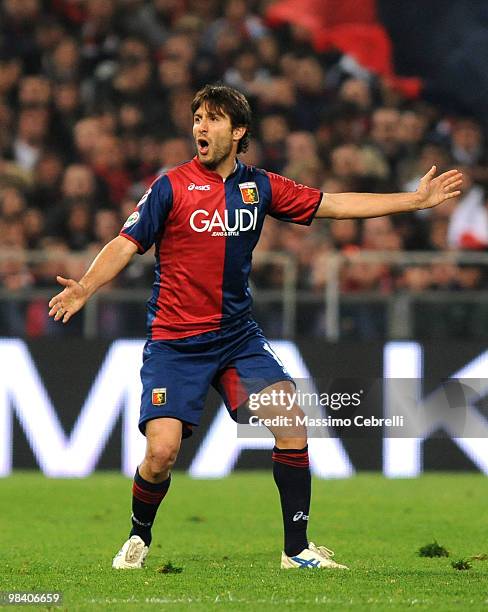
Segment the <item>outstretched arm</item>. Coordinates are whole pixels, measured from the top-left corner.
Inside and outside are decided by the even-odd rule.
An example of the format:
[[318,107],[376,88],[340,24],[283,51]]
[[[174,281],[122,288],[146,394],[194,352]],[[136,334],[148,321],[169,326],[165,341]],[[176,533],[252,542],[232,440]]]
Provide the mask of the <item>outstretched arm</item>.
[[137,246],[129,240],[121,236],[117,236],[104,247],[97,256],[82,279],[78,282],[72,279],[66,279],[57,275],[57,280],[64,288],[61,292],[52,298],[49,303],[49,316],[54,316],[54,320],[61,320],[65,323],[77,312],[81,309],[91,296],[102,286],[113,279],[128,263],[137,250]]
[[461,193],[460,188],[462,184],[462,174],[456,170],[451,170],[442,174],[435,178],[436,168],[435,166],[421,179],[419,187],[416,192],[408,193],[384,194],[352,193],[324,194],[315,217],[326,217],[338,219],[377,217],[397,213],[408,212],[435,207],[452,198],[458,197]]

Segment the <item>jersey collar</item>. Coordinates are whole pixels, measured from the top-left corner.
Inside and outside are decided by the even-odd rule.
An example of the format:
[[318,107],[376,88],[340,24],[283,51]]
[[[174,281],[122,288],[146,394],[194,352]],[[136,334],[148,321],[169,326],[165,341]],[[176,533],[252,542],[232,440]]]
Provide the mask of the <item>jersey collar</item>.
[[193,158],[194,163],[202,174],[209,178],[211,178],[220,182],[224,182],[234,176],[242,163],[237,159],[236,159],[234,168],[230,175],[227,176],[226,179],[223,179],[220,174],[212,170],[210,170],[197,159],[199,158],[195,155]]

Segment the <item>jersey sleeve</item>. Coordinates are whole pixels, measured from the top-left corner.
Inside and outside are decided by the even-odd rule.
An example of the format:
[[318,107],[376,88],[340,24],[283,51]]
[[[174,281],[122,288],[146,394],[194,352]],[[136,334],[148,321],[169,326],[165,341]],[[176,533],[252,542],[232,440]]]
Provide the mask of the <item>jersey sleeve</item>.
[[277,174],[269,172],[268,175],[271,187],[271,202],[267,213],[280,220],[299,224],[310,225],[321,202],[322,194],[320,190],[296,183],[290,179]]
[[154,181],[151,186],[142,197],[133,213],[128,217],[119,234],[135,243],[140,254],[144,253],[152,246],[163,229],[167,217],[171,209],[173,200],[171,183],[165,174]]

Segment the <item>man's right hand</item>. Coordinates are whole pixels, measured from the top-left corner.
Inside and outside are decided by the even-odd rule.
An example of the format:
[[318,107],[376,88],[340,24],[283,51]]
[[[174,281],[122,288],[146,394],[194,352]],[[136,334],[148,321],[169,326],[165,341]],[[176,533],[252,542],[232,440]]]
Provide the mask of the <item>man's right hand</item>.
[[63,323],[67,323],[71,317],[83,307],[89,297],[88,290],[78,282],[72,279],[66,279],[60,276],[56,276],[57,282],[65,288],[50,300],[49,305],[50,309],[49,316],[54,317],[54,321],[62,320]]
[[92,263],[80,282],[58,276],[57,280],[65,289],[52,298],[49,303],[50,310],[48,315],[54,317],[55,322],[61,319],[63,323],[67,323],[73,315],[81,309],[93,293],[111,280],[127,265],[138,248],[134,242],[123,236],[117,236],[107,244],[103,248]]

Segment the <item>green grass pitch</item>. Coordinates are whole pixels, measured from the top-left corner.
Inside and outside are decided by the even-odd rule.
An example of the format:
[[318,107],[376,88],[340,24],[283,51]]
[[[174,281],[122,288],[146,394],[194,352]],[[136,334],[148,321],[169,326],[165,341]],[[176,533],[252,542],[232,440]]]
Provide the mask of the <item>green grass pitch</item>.
[[[221,609],[284,610],[324,607],[334,610],[402,610],[409,608],[436,610],[488,609],[488,560],[474,560],[470,570],[460,571],[452,568],[451,561],[488,552],[487,519],[488,487],[486,477],[476,474],[430,474],[414,480],[388,480],[378,475],[360,475],[347,480],[314,480],[309,538],[336,551],[336,559],[350,566],[351,572],[295,570],[279,570],[282,535],[278,496],[270,473],[239,472],[224,480],[200,481],[175,472],[171,490],[164,502],[155,525],[153,543],[146,567],[143,571],[117,571],[110,569],[112,557],[126,538],[130,512],[130,481],[118,475],[103,472],[81,480],[49,480],[36,473],[18,473],[0,481],[0,591],[63,591],[63,610]],[[417,555],[418,548],[436,539],[450,551],[450,558],[422,558]],[[162,573],[157,570],[171,562],[181,573]]]

